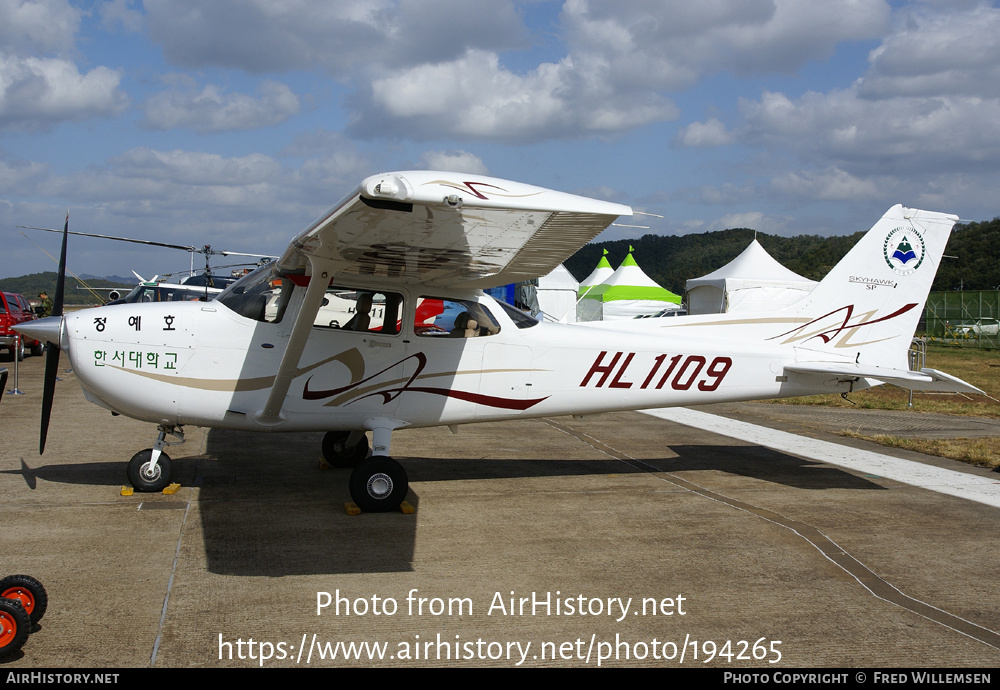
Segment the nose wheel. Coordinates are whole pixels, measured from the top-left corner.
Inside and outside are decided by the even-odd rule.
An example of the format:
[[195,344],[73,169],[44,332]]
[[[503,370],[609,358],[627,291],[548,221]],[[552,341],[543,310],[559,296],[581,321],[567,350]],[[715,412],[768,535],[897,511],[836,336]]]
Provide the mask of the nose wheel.
[[170,457],[165,453],[161,452],[155,464],[152,460],[153,449],[146,449],[135,454],[128,463],[127,474],[129,482],[138,492],[160,492],[170,484],[172,472],[172,465]]
[[[170,457],[162,451],[167,445],[178,445],[184,443],[184,433],[180,427],[161,425],[158,429],[158,438],[152,449],[146,449],[135,454],[128,463],[127,470],[127,477],[133,488],[141,492],[160,492],[171,483],[172,475],[172,465]],[[168,435],[175,437],[176,441],[167,440]]]

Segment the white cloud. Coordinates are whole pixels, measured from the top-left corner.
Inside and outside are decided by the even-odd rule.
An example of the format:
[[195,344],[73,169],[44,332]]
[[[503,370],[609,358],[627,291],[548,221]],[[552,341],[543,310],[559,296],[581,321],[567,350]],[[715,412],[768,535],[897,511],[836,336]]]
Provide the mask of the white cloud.
[[810,170],[789,172],[772,179],[771,185],[774,190],[791,197],[828,201],[840,201],[855,202],[863,200],[873,200],[885,198],[885,190],[871,178],[861,179],[836,168],[823,170]]
[[460,60],[447,63],[421,65],[372,82],[370,100],[356,117],[351,130],[368,136],[403,126],[411,137],[429,137],[444,134],[459,138],[481,138],[515,142],[546,138],[566,138],[610,134],[678,116],[676,107],[667,99],[647,91],[630,100],[615,92],[603,64],[598,61],[585,64],[568,58],[557,64],[545,63],[523,77],[504,68],[495,54],[482,51],[471,51]]
[[179,150],[159,151],[146,148],[136,148],[110,159],[111,168],[119,177],[150,180],[188,186],[211,185],[237,187],[273,182],[280,177],[281,167],[277,161],[263,154],[251,154],[243,157],[227,158],[217,154]]
[[869,57],[871,68],[859,85],[859,95],[875,99],[902,96],[925,97],[949,94],[1000,97],[1000,9],[980,4],[965,12],[957,12],[950,6],[941,13],[922,6],[903,13],[897,27]]
[[703,123],[695,122],[680,130],[675,140],[679,145],[694,147],[713,147],[731,144],[735,139],[734,135],[727,131],[724,124],[716,118],[711,118]]
[[0,129],[36,130],[48,128],[62,120],[79,120],[97,116],[115,116],[127,106],[127,98],[119,89],[121,73],[104,67],[98,67],[82,75],[73,63],[60,59],[19,58],[0,54]]
[[0,129],[31,131],[47,130],[61,121],[113,116],[123,112],[129,101],[120,88],[121,72],[104,67],[96,67],[83,74],[75,63],[63,57],[77,53],[75,41],[85,11],[71,5],[67,0],[0,0]]
[[319,3],[308,0],[211,0],[144,0],[150,36],[161,45],[167,58],[175,64],[193,67],[222,66],[253,72],[295,70],[321,68],[337,78],[351,77],[349,70],[357,67],[378,69],[454,59],[471,47],[499,50],[525,44],[525,31],[513,3],[508,0],[345,0]]
[[[0,200],[0,220],[7,224],[52,225],[70,208],[72,228],[93,229],[105,234],[197,245],[208,243],[219,249],[260,253],[284,251],[291,238],[378,168],[340,135],[317,133],[300,141],[304,160],[289,165],[262,153],[234,156],[178,148],[162,150],[146,147],[133,148],[65,175],[45,164],[5,159],[0,151],[0,186],[9,196],[9,203]],[[127,273],[127,267],[149,275],[187,266],[187,257],[160,250],[144,250],[141,257],[130,248],[116,247],[114,252],[100,240],[79,239],[71,251],[76,270],[100,273]],[[0,269],[51,270],[33,246],[18,235],[7,246],[10,259]]]
[[237,93],[227,93],[215,85],[207,85],[199,91],[190,90],[180,91],[176,90],[163,92],[152,97],[145,103],[143,125],[152,129],[171,129],[185,127],[201,133],[256,129],[281,123],[299,112],[299,99],[286,85],[266,80],[258,88],[259,98]]
[[[70,175],[41,176],[41,171],[23,171],[22,176],[36,175],[34,195],[92,209],[96,206],[104,216],[110,230],[118,227],[117,234],[127,234],[125,226],[142,218],[142,226],[130,228],[133,237],[146,238],[184,236],[190,244],[238,231],[244,251],[257,251],[247,247],[263,242],[262,237],[279,237],[286,241],[355,186],[365,174],[370,174],[373,167],[350,152],[306,160],[297,168],[286,167],[272,157],[262,154],[228,157],[217,154],[179,149],[157,150],[139,146],[109,159],[104,163]],[[232,251],[240,251],[242,246],[231,246]],[[0,166],[0,180],[5,170]]]
[[775,92],[765,92],[758,101],[740,101],[745,125],[733,131],[742,142],[796,154],[802,164],[818,166],[816,171],[789,173],[774,180],[771,188],[790,194],[822,199],[870,198],[885,191],[889,176],[909,179],[915,189],[942,174],[978,170],[998,173],[1000,146],[1000,10],[980,4],[966,9],[945,6],[939,11],[927,4],[904,10],[878,48],[869,54],[870,70],[848,88],[821,93],[808,92],[796,98]]
[[145,0],[149,33],[174,64],[197,67],[220,65],[252,72],[321,69],[338,78],[349,78],[357,92],[347,101],[352,109],[352,134],[378,138],[397,131],[416,138],[481,138],[512,142],[606,136],[678,117],[678,110],[667,94],[690,87],[702,77],[723,70],[740,73],[793,72],[809,61],[827,58],[841,41],[871,38],[884,29],[890,10],[885,0],[836,0],[819,4],[806,0],[729,0],[599,3],[588,0],[566,0],[560,16],[564,50],[562,57],[523,69],[513,69],[518,57],[504,52],[528,46],[527,31],[512,0],[361,0],[318,4],[304,0],[274,3],[269,0]]
[[17,194],[31,194],[49,171],[47,167],[41,163],[26,161],[16,161],[10,162],[0,161],[0,189],[4,189],[4,194],[10,196]]
[[137,0],[108,0],[97,7],[100,15],[102,26],[108,31],[116,31],[120,27],[124,33],[137,33],[142,30],[144,21],[142,12],[134,7]]
[[0,0],[0,44],[4,52],[27,56],[43,53],[67,53],[73,50],[74,37],[80,26],[82,12],[73,6],[66,0]]
[[836,162],[839,167],[853,174],[890,173],[918,174],[923,169],[938,171],[988,163],[992,168],[1000,157],[1000,100],[974,97],[894,98],[876,101],[860,98],[856,88],[827,94],[809,93],[794,101],[783,94],[765,93],[759,102],[742,104],[746,123],[742,138],[748,142],[793,151],[807,160]]
[[746,228],[757,229],[772,233],[775,230],[765,230],[765,228],[773,227],[777,225],[784,226],[784,221],[770,218],[765,213],[754,211],[749,211],[724,215],[707,224],[701,231],[713,231],[736,228]]
[[[587,0],[566,0],[561,15],[566,47],[565,57],[520,74],[506,67],[498,53],[478,47],[453,60],[403,65],[386,76],[373,72],[370,88],[355,99],[352,132],[369,138],[402,128],[415,137],[453,136],[523,142],[552,138],[607,136],[653,123],[677,119],[678,109],[666,94],[688,88],[705,76],[725,69],[736,73],[793,72],[810,61],[829,57],[839,42],[874,37],[885,27],[890,12],[885,0],[845,0],[820,4],[803,0],[717,0],[695,3],[678,0],[632,3],[598,3]],[[691,125],[681,136],[689,146],[719,145],[733,140],[720,122]]]
[[723,205],[744,204],[760,197],[763,192],[751,181],[739,185],[728,183],[717,185],[705,185],[689,190],[681,190],[676,196],[682,200],[708,205]]
[[675,90],[688,87],[701,77],[723,69],[737,73],[794,72],[809,61],[827,59],[841,41],[874,38],[883,32],[891,10],[885,0],[841,0],[819,3],[809,0],[710,0],[694,3],[683,0],[619,3],[601,3],[590,0],[567,0],[563,13],[572,52],[603,55],[608,61],[616,82],[645,83],[656,89]]
[[421,157],[421,165],[429,170],[471,173],[486,175],[490,174],[487,167],[479,157],[468,152],[457,150],[450,150],[446,151],[426,151]]

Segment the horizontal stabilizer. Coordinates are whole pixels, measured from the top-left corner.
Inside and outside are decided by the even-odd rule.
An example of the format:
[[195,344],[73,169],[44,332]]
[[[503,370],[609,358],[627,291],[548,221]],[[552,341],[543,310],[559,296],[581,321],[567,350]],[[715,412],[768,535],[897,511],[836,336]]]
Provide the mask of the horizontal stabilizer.
[[838,376],[846,379],[863,378],[876,379],[882,382],[915,391],[966,393],[982,394],[983,391],[955,377],[933,369],[924,368],[920,372],[876,366],[845,363],[831,363],[815,362],[813,363],[800,363],[785,366],[785,373]]
[[924,368],[921,372],[932,377],[934,385],[942,387],[928,388],[915,388],[912,390],[925,390],[947,392],[952,392],[986,394],[982,390],[958,378],[937,370]]

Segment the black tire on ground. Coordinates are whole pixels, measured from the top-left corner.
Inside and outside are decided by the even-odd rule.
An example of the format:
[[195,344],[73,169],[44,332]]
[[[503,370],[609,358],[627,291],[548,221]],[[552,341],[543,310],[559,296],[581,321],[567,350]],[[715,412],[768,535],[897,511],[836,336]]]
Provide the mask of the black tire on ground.
[[127,472],[128,479],[133,488],[141,492],[160,492],[170,484],[172,472],[172,465],[170,457],[165,453],[161,452],[157,464],[155,476],[150,478],[145,476],[143,470],[149,465],[152,455],[152,449],[146,449],[135,454],[128,463]]
[[353,448],[346,445],[351,432],[347,431],[332,431],[325,434],[322,444],[322,452],[324,457],[331,466],[345,468],[353,468],[367,458],[369,449],[368,437],[364,434],[358,443]]
[[26,575],[11,575],[0,579],[0,598],[13,599],[19,600],[25,610],[29,615],[32,623],[37,624],[44,614],[47,608],[47,594],[42,584],[36,578]]
[[18,600],[14,599],[0,599],[0,658],[7,658],[16,654],[22,647],[27,639],[32,625],[30,617]]
[[383,456],[375,456],[364,461],[352,472],[349,482],[350,493],[355,503],[365,512],[386,512],[398,509],[408,491],[408,478],[404,468],[396,461],[391,458]]

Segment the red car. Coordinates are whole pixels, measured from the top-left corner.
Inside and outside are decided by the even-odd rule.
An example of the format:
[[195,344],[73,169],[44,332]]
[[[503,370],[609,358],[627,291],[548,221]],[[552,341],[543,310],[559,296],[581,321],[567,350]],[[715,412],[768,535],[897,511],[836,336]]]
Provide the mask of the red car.
[[[10,360],[14,360],[17,338],[17,334],[12,327],[24,322],[37,318],[27,299],[22,295],[16,293],[0,292],[0,348],[6,348]],[[20,350],[16,353],[18,361],[23,359],[25,349],[29,349],[32,355],[41,355],[43,350],[43,343],[22,336]]]

